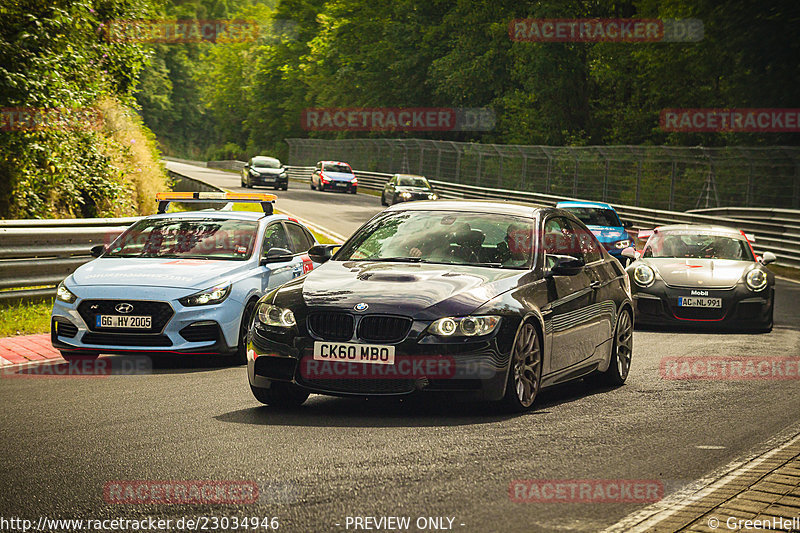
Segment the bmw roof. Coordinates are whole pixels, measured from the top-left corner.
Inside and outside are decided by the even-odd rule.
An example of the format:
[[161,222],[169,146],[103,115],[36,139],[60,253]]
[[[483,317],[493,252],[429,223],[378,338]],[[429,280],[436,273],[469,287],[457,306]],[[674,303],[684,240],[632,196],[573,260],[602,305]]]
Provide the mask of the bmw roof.
[[556,208],[578,207],[593,208],[615,210],[610,204],[600,202],[580,201],[562,201],[557,203]]

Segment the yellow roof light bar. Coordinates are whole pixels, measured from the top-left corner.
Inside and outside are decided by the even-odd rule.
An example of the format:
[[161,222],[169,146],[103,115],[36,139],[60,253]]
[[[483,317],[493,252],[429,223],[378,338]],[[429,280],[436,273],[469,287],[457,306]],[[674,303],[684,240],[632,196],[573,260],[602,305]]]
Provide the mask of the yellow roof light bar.
[[272,194],[258,193],[236,193],[214,192],[161,192],[156,194],[156,199],[158,202],[158,214],[165,213],[168,207],[171,202],[198,203],[260,203],[266,215],[273,215],[273,202],[277,201],[277,196]]

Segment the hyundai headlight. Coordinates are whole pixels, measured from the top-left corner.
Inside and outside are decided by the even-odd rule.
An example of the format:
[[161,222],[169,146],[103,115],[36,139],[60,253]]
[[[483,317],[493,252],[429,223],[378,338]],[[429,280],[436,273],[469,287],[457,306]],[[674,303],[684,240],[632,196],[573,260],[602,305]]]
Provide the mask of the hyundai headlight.
[[636,267],[633,272],[633,277],[636,284],[642,287],[646,287],[650,285],[654,282],[655,276],[654,270],[648,265],[643,264]]
[[628,247],[631,246],[631,240],[627,239],[622,240],[618,241],[615,244],[615,248],[619,249],[623,249]]
[[269,304],[263,303],[260,304],[256,315],[259,321],[264,325],[288,328],[295,326],[296,322],[293,312],[289,309]]
[[76,301],[77,297],[74,293],[72,293],[65,285],[63,280],[57,287],[57,299],[64,302],[68,303],[72,303]]
[[500,321],[500,317],[496,316],[467,316],[465,317],[447,317],[439,319],[433,322],[428,328],[429,333],[436,335],[448,337],[457,336],[466,336],[468,337],[486,335],[492,332],[496,328]]
[[745,278],[746,285],[753,291],[761,291],[766,287],[768,283],[768,279],[766,273],[760,269],[756,268],[748,272]]
[[199,292],[183,298],[179,299],[180,303],[185,306],[192,306],[211,305],[220,303],[225,300],[230,293],[231,287],[231,283],[225,283]]

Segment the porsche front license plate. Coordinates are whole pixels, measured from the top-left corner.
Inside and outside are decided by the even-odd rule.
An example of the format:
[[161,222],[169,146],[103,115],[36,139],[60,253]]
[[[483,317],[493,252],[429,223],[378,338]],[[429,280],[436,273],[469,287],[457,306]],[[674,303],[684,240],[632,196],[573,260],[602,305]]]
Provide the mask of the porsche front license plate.
[[313,359],[323,361],[335,361],[394,365],[395,353],[395,346],[390,346],[346,343],[326,342],[316,341],[314,344],[314,350]]
[[678,297],[678,306],[683,307],[715,308],[722,308],[722,298],[704,297]]
[[110,315],[96,315],[96,327],[101,328],[141,329],[151,329],[151,322],[152,318],[149,316],[132,316]]

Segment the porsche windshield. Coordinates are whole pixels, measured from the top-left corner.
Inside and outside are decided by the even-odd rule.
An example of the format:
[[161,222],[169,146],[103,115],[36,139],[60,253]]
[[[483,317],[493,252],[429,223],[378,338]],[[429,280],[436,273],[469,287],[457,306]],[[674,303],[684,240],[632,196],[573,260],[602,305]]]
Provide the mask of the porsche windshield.
[[336,254],[335,261],[388,261],[451,264],[466,264],[502,268],[529,268],[533,254],[532,238],[533,220],[506,215],[435,211],[406,211],[386,214],[369,222]]
[[227,220],[207,218],[201,219],[147,219],[140,221],[123,234],[104,257],[139,257],[144,258],[163,257],[201,259],[246,260],[252,253],[258,226],[257,222],[242,220]]
[[643,257],[662,258],[682,258],[715,259],[746,261],[755,261],[750,247],[746,240],[719,234],[657,233],[650,238],[644,251]]

